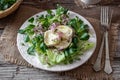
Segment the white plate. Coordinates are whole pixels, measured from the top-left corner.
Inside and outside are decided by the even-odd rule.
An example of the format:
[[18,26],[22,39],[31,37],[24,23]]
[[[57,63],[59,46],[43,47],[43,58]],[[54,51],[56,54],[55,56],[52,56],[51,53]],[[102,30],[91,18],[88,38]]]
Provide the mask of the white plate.
[[[57,65],[52,67],[48,67],[45,65],[41,64],[37,57],[35,56],[28,55],[27,52],[28,45],[23,46],[20,44],[24,42],[24,35],[20,34],[17,34],[17,46],[20,53],[25,60],[32,65],[37,68],[44,69],[42,70],[55,71],[67,71],[73,69],[82,65],[83,64],[91,57],[95,50],[97,43],[97,39],[95,31],[93,27],[90,23],[91,22],[88,22],[85,18],[78,14],[74,12],[70,11],[69,10],[70,16],[70,18],[73,18],[77,16],[83,21],[84,21],[84,23],[88,25],[91,33],[92,33],[92,35],[89,40],[90,41],[94,43],[95,44],[93,48],[88,51],[86,51],[81,57],[80,55],[81,60],[75,61],[71,64],[63,65]],[[28,20],[26,20],[23,25],[22,25],[20,29],[24,29],[29,23],[28,24]],[[33,16],[32,17],[36,18],[36,15],[43,15],[47,14],[45,10],[44,12],[39,12],[41,13],[36,14]],[[55,10],[52,11],[55,12]]]

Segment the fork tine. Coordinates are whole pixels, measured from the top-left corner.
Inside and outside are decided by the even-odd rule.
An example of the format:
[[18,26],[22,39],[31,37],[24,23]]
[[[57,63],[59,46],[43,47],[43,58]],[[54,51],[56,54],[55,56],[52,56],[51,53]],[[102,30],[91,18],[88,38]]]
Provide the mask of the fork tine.
[[100,15],[101,25],[103,22],[103,7],[101,7],[101,17]]
[[102,21],[103,25],[105,25],[106,17],[106,9],[107,8],[103,7],[103,23]]
[[106,24],[109,24],[109,7],[106,7]]
[[101,18],[100,18],[102,26],[103,25],[107,25],[109,22],[109,7],[104,6],[102,7],[101,8]]
[[105,7],[103,7],[103,25],[105,25],[105,21],[106,17]]
[[107,21],[107,7],[104,7],[104,25],[106,25]]

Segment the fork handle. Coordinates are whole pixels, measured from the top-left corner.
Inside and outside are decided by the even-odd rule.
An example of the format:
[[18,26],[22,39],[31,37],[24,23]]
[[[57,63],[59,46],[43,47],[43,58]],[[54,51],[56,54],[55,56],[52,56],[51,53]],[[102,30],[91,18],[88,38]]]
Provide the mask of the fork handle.
[[108,35],[108,31],[106,31],[105,36],[105,47],[106,53],[105,51],[106,55],[105,59],[106,58],[105,60],[105,64],[104,71],[109,74],[112,72],[112,68],[110,63],[109,52],[109,46]]
[[101,69],[101,64],[102,56],[104,45],[105,33],[104,33],[102,38],[102,42],[100,48],[98,55],[98,56],[94,65],[93,68],[95,71],[100,71]]

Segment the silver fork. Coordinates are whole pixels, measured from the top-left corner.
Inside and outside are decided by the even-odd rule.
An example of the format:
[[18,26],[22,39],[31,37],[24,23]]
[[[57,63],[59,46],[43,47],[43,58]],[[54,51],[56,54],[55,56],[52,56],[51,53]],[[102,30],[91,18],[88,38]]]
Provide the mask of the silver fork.
[[[102,53],[104,45],[104,39],[105,41],[105,47],[106,53],[105,66],[104,71],[109,74],[113,71],[112,70],[110,63],[109,54],[109,50],[108,37],[108,30],[111,23],[112,15],[112,12],[110,12],[109,7],[101,7],[101,15],[100,19],[101,25],[104,29],[104,32],[102,42],[99,53],[98,54],[97,60],[96,61],[93,67],[94,70],[96,71],[100,71],[101,69],[101,65]],[[109,17],[109,13],[110,15],[111,17]]]
[[[100,48],[98,55],[98,56],[93,67],[94,70],[96,71],[100,71],[101,69],[101,63],[103,50],[104,46],[105,34],[104,32],[102,39],[102,42]],[[106,15],[105,14],[104,8],[101,7],[101,11],[100,20],[101,24],[100,22],[101,26],[102,26],[104,22],[103,21],[104,18],[102,18]]]
[[113,11],[110,10],[109,7],[105,7],[105,10],[104,11],[106,12],[106,16],[104,16],[105,18],[103,20],[104,23],[101,25],[105,26],[106,29],[105,34],[105,47],[106,53],[105,51],[106,54],[106,58],[105,56],[106,60],[105,58],[105,64],[104,71],[109,74],[112,72],[112,68],[110,63],[109,52],[109,45],[108,34],[108,30],[109,30],[112,18]]

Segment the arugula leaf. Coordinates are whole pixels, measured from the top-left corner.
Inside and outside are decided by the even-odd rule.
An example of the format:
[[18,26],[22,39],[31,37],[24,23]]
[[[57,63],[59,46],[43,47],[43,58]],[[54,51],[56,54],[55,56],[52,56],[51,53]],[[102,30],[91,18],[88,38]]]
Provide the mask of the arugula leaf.
[[68,11],[69,10],[57,4],[56,15],[60,15],[67,14]]
[[75,48],[69,48],[69,54],[73,54],[77,51],[76,50]]
[[24,29],[22,29],[18,30],[18,33],[22,34],[33,35],[34,33],[33,28],[36,26],[32,24],[30,24]]
[[74,28],[76,32],[77,28],[76,25],[77,27],[76,23],[76,19],[74,18],[75,19],[71,19],[68,24],[70,26]]
[[27,42],[31,39],[30,38],[28,35],[25,35],[24,41]]
[[77,37],[73,37],[72,43],[73,42],[75,44],[79,43],[78,42],[78,38]]
[[43,41],[40,45],[40,49],[44,52],[46,52],[46,48],[47,48],[44,42]]
[[80,40],[88,40],[90,36],[88,33],[83,33],[81,37],[80,36]]
[[33,41],[37,41],[35,42],[40,43],[44,41],[44,39],[43,35],[36,35],[33,40]]
[[49,20],[47,19],[49,18],[47,18],[42,15],[41,17],[40,15],[39,21],[43,27],[43,28],[47,30],[50,24]]
[[64,64],[68,64],[73,62],[73,59],[70,53],[69,49],[65,50],[64,53],[65,57]]
[[30,30],[34,28],[36,26],[32,24],[30,24],[24,29],[29,30]]
[[68,9],[65,9],[64,7],[57,5],[56,13],[54,14],[51,10],[47,10],[48,15],[47,13],[44,17],[44,15],[41,15],[38,19],[38,20],[42,25],[45,30],[49,30],[48,29],[51,24],[56,22],[61,23],[62,21],[62,16],[65,15],[67,16],[68,15],[67,12],[68,14]]
[[44,41],[43,35],[37,35],[33,38],[32,38],[31,42],[33,46],[34,44],[35,50],[36,52],[40,54],[44,54],[45,52],[44,53],[45,49],[45,48],[42,43],[44,42],[43,39]]
[[88,29],[88,25],[84,24],[82,20],[81,20],[77,17],[72,19],[71,19],[69,23],[67,24],[69,25],[75,29],[76,33],[76,34],[79,38],[81,40],[88,40],[89,38]]
[[25,30],[24,29],[20,29],[19,31],[18,29],[18,33],[23,34],[25,34]]
[[27,53],[30,55],[35,55],[35,51],[34,48],[36,47],[32,46],[27,49]]
[[42,51],[45,51],[45,47],[44,49],[43,44],[40,44],[44,42],[43,39],[44,41],[43,36],[44,35],[36,35],[31,41],[33,46],[34,44],[35,48],[35,49],[37,53],[41,54],[46,53]]
[[34,21],[34,17],[33,17],[29,19],[28,22],[33,23]]
[[52,15],[53,12],[51,10],[47,10],[47,13],[50,15]]
[[69,25],[74,28],[77,33],[79,32],[80,28],[83,23],[84,22],[77,17],[76,17],[72,19],[71,19],[68,24]]
[[69,55],[69,53],[66,49],[64,52],[65,57],[67,58]]

